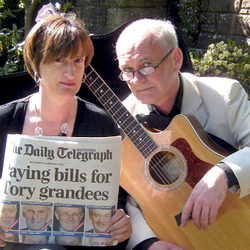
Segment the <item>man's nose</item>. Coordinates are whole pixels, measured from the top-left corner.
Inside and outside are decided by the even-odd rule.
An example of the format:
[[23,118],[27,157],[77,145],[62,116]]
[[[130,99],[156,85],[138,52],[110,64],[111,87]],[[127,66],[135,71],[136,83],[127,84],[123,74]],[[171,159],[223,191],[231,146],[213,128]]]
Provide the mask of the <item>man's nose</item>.
[[72,217],[74,216],[69,214],[68,216],[68,220],[71,221],[73,221],[74,218]]
[[9,211],[5,211],[5,213],[4,211],[5,217],[10,217],[10,213],[11,214]]
[[33,219],[37,219],[39,217],[38,213],[34,212],[32,216]]
[[142,75],[138,72],[140,71],[135,71],[134,74],[134,76],[132,80],[130,81],[133,81],[133,84],[137,84],[143,82],[141,81],[145,81],[145,76]]
[[102,217],[101,215],[100,220],[101,223],[105,222],[105,220],[103,216]]

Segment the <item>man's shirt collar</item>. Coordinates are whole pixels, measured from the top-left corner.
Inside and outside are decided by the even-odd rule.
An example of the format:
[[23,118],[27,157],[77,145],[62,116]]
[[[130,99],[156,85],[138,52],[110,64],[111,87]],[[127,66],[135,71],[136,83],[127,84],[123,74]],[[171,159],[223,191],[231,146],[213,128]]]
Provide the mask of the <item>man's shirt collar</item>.
[[[175,102],[172,109],[168,115],[165,115],[172,118],[179,114],[180,114],[182,105],[183,91],[183,84],[182,80],[179,75],[180,83],[179,89],[178,91]],[[163,113],[157,109],[154,105],[150,104],[148,104],[148,108],[150,112],[156,112],[154,113],[159,114],[163,115]]]

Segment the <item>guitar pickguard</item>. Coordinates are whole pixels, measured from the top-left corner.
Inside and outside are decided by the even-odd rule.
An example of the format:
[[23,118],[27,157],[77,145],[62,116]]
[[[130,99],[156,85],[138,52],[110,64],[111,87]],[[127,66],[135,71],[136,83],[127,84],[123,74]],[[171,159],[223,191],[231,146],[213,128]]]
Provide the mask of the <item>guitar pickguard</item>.
[[190,146],[188,142],[188,141],[183,138],[178,138],[180,139],[175,140],[171,145],[180,151],[184,157],[186,162],[188,171],[187,176],[185,182],[189,184],[193,189],[195,185],[196,185],[205,174],[213,165],[213,164],[204,161],[198,158],[193,151]]

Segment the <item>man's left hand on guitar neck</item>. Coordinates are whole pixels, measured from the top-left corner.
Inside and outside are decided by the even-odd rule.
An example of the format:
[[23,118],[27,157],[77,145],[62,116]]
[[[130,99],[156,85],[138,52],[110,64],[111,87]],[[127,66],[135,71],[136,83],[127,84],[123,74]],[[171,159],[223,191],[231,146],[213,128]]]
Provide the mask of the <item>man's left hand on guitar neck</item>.
[[223,202],[226,196],[228,188],[228,179],[226,174],[220,167],[216,166],[207,172],[201,180],[197,183],[183,209],[181,223],[184,228],[187,223],[190,214],[192,213],[192,219],[195,225],[198,229],[202,229],[206,230],[208,226],[212,224],[215,220],[219,209]]

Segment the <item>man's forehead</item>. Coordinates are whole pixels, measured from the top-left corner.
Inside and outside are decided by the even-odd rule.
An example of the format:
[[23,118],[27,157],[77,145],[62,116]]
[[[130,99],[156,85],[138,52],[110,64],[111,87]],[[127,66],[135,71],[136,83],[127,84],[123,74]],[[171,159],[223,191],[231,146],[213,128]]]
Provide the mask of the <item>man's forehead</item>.
[[143,57],[139,60],[149,59],[155,54],[156,50],[165,51],[165,48],[163,44],[157,39],[156,39],[154,34],[152,34],[148,37],[141,37],[141,39],[136,39],[130,42],[124,42],[124,45],[117,48],[117,57],[119,61],[127,58],[133,56],[133,57],[138,56],[136,57],[140,56]]
[[11,209],[16,208],[16,205],[14,204],[3,204],[2,208],[5,209],[10,209],[13,208]]
[[129,53],[134,50],[138,50],[141,48],[155,46],[157,46],[157,41],[155,37],[152,33],[148,33],[144,34],[139,34],[134,36],[127,39],[121,39],[117,47],[117,52],[118,56],[120,54]]
[[109,214],[113,211],[109,210],[104,210],[98,209],[94,209],[93,212],[95,214]]
[[80,211],[81,209],[82,208],[74,207],[59,207],[57,208],[61,211]]
[[25,207],[27,211],[28,210],[30,209],[31,210],[44,210],[49,208],[45,206],[30,205],[28,205]]
[[161,45],[152,44],[152,45],[141,46],[136,48],[134,46],[133,50],[128,51],[120,54],[119,55],[117,54],[119,65],[120,68],[129,67],[137,67],[141,64],[146,62],[155,63],[158,61],[161,56],[161,55],[165,53],[166,49]]

